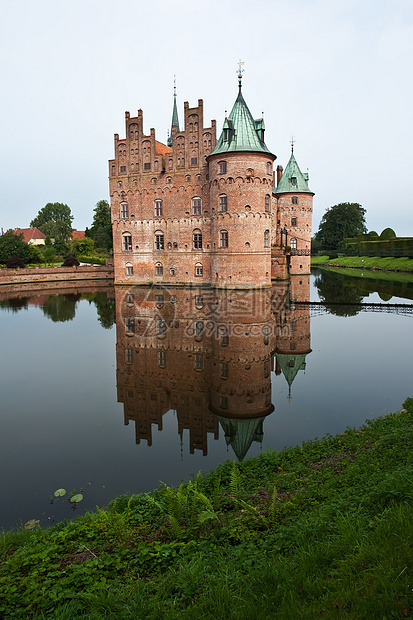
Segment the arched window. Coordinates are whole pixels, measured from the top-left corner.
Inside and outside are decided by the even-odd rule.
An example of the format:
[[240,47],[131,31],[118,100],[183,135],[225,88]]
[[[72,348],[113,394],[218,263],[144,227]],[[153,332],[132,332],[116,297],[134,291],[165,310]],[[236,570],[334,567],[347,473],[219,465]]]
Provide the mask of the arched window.
[[196,228],[193,232],[193,249],[198,249],[196,250],[202,249],[202,234],[201,230],[197,229]]
[[122,240],[123,244],[122,247],[124,251],[131,251],[132,249],[132,237],[130,233],[128,232],[126,232],[122,234]]
[[269,235],[269,230],[265,230],[264,235],[264,247],[267,248],[270,246]]
[[192,200],[192,215],[201,215],[201,198],[199,197],[194,197]]
[[154,205],[154,213],[155,217],[162,217],[163,215],[163,205],[162,200],[158,199],[156,199]]
[[155,265],[155,274],[158,276],[162,276],[163,274],[163,267],[162,263],[158,262]]
[[265,211],[268,212],[270,211],[270,197],[271,196],[267,195],[265,197]]
[[133,275],[133,267],[132,263],[126,263],[125,268],[125,272],[127,276]]
[[204,322],[202,321],[196,321],[195,324],[194,328],[194,332],[195,338],[201,338],[203,337],[204,329]]
[[220,332],[221,340],[220,338],[221,346],[228,346],[229,342],[229,333],[228,329],[222,326],[220,328]]
[[224,230],[221,230],[220,233],[220,247],[223,248],[227,248],[228,246],[228,231]]
[[162,231],[156,231],[155,234],[155,249],[158,250],[164,250],[164,235]]
[[172,267],[170,269],[170,275],[173,276],[175,275],[175,269],[176,268]]
[[219,211],[222,212],[227,212],[227,195],[225,194],[221,194],[219,197]]
[[129,216],[129,212],[128,203],[126,202],[122,202],[120,206],[121,210],[121,218],[123,219],[127,219]]
[[297,239],[295,238],[291,238],[290,241],[290,245],[291,249],[297,249]]
[[298,204],[298,198],[297,196],[293,196],[291,199],[292,204]]
[[168,250],[172,250],[172,243],[170,242],[168,242],[167,246]]
[[195,266],[195,276],[199,276],[202,277],[203,275],[203,266],[201,263],[197,263]]

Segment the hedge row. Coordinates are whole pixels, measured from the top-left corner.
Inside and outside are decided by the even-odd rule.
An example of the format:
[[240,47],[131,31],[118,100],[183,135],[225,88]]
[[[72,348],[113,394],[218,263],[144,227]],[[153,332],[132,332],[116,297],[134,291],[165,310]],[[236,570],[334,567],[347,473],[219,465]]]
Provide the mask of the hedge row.
[[374,256],[413,257],[413,238],[396,238],[398,237],[387,240],[361,241],[346,242],[346,254],[350,256],[360,255],[367,256]]

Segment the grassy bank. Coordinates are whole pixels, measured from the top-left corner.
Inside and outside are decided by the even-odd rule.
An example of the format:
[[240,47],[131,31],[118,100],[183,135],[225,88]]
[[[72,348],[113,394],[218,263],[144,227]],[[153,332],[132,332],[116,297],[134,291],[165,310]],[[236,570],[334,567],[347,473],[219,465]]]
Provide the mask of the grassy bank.
[[123,496],[113,501],[108,508],[47,529],[2,533],[0,549],[0,618],[95,618],[249,620],[255,619],[344,618],[354,619],[412,617],[413,512],[412,499],[413,398],[404,403],[405,410],[367,423],[358,430],[350,429],[338,436],[329,436],[277,453],[270,451],[243,463],[227,462],[206,476],[199,476],[175,489],[163,487],[148,495]]
[[313,256],[311,259],[311,265],[343,267],[351,268],[392,271],[413,272],[413,259],[406,257],[397,258],[391,257],[382,257],[342,256],[330,260],[326,254],[325,256]]

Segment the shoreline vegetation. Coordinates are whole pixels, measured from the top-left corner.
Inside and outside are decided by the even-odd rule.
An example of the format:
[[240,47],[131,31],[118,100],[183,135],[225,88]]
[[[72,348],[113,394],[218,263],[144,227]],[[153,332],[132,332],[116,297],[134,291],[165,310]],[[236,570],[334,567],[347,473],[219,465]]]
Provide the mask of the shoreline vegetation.
[[413,259],[406,257],[394,258],[396,257],[380,257],[358,256],[341,256],[330,259],[327,254],[322,256],[311,256],[311,266],[323,267],[330,267],[352,269],[356,269],[364,271],[382,271],[408,273],[413,273]]
[[367,422],[358,429],[348,429],[343,433],[309,441],[277,453],[271,450],[241,463],[228,461],[207,474],[199,475],[173,489],[164,485],[150,493],[118,497],[105,508],[50,527],[4,532],[0,536],[0,618],[70,619],[79,618],[227,620],[322,618],[400,618],[412,616],[413,500],[413,398],[408,398],[400,411]]

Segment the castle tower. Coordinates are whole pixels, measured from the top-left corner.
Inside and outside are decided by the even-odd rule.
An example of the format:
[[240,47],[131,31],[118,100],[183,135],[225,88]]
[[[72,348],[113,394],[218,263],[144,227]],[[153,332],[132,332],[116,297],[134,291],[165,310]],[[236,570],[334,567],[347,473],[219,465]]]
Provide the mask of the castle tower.
[[310,274],[311,233],[313,202],[314,193],[308,188],[308,173],[302,173],[294,156],[292,143],[291,156],[284,173],[279,165],[277,169],[277,186],[274,190],[277,206],[277,233],[275,241],[279,246],[287,246],[291,247],[289,270],[290,275]]
[[221,135],[213,151],[207,158],[209,166],[211,229],[211,282],[214,286],[259,287],[271,285],[271,233],[273,226],[272,203],[273,161],[277,158],[268,149],[264,141],[264,119],[254,120],[242,94],[240,72],[239,77],[239,92],[229,116],[225,118]]

